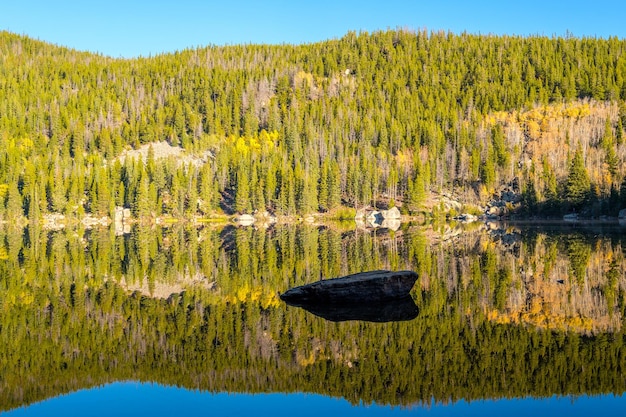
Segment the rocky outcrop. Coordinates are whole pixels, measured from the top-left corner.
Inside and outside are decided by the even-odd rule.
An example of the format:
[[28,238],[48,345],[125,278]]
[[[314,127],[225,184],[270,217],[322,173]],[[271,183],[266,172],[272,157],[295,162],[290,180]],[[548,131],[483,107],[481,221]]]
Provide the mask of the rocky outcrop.
[[445,212],[449,212],[453,211],[458,213],[462,210],[463,204],[453,198],[450,194],[445,193],[438,199],[437,206]]
[[96,217],[91,215],[86,215],[81,221],[84,227],[88,229],[96,227],[106,227],[110,225],[111,219],[107,216],[100,217]]
[[[237,225],[245,227],[254,225],[266,228],[276,223],[278,220],[275,216],[270,213],[266,211],[261,212],[255,212],[255,214],[247,214],[247,213],[236,216],[232,219]],[[307,220],[308,218],[304,219]]]
[[60,230],[66,227],[66,219],[64,215],[59,213],[50,213],[43,216],[43,228],[46,230]]
[[397,220],[401,219],[401,214],[398,208],[397,207],[393,207],[387,210],[381,210],[380,213],[383,218],[384,219],[388,220],[392,220],[397,219]]
[[114,216],[115,234],[118,236],[125,234],[129,234],[131,230],[131,224],[132,222],[131,209],[118,206],[115,209]]
[[[77,219],[71,217],[68,219],[64,214],[58,213],[48,213],[43,216],[43,228],[46,230],[59,230],[64,229],[67,225],[76,226]],[[111,220],[108,216],[96,217],[90,214],[86,214],[80,221],[85,229],[90,229],[96,227],[105,227],[110,226]]]
[[498,223],[489,223],[485,226],[487,232],[493,241],[498,242],[503,249],[515,253],[519,253],[522,237],[521,233],[517,229],[509,228],[505,228],[498,225]]
[[514,178],[510,183],[503,186],[493,195],[491,199],[486,205],[482,217],[488,220],[497,220],[507,218],[516,212],[520,208],[522,198],[520,190],[518,178]]
[[254,216],[253,216],[249,214],[241,214],[235,218],[236,223],[241,226],[250,226],[254,224],[255,220]]
[[384,228],[392,230],[398,230],[401,225],[401,213],[397,207],[392,207],[391,209],[378,211],[376,210],[361,210],[356,213],[355,220],[358,224],[371,228]]
[[468,213],[464,213],[460,215],[455,217],[453,219],[462,223],[470,223],[474,222],[478,220],[478,217],[472,214]]

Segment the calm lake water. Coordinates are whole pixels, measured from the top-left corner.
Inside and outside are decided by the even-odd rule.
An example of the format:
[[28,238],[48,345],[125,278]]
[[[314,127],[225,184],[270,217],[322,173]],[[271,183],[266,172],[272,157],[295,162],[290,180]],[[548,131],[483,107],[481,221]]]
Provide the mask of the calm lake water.
[[[519,224],[462,228],[406,226],[397,232],[353,230],[351,225],[309,226],[284,226],[268,229],[213,227],[136,228],[130,235],[116,236],[108,230],[78,231],[0,230],[0,410],[12,415],[170,415],[174,413],[210,414],[217,410],[233,415],[318,415],[323,412],[345,415],[462,415],[551,413],[581,415],[594,411],[623,410],[626,405],[626,349],[624,327],[626,308],[625,229],[615,225]],[[277,295],[293,286],[321,279],[375,269],[414,270],[420,275],[409,300],[418,313],[397,322],[329,321],[303,309],[285,305]]]

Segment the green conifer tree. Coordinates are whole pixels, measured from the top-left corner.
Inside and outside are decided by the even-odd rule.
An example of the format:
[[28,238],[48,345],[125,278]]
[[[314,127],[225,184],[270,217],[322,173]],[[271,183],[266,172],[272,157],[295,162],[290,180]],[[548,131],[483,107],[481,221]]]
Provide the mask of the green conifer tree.
[[235,205],[235,210],[240,213],[249,213],[251,210],[250,187],[250,180],[248,170],[244,163],[240,163],[238,167],[236,172]]
[[565,196],[568,203],[575,209],[579,209],[588,201],[590,190],[590,180],[584,164],[582,152],[580,148],[578,148],[575,153],[571,163],[565,186]]
[[621,208],[626,208],[626,176],[625,176],[620,186],[620,194]]

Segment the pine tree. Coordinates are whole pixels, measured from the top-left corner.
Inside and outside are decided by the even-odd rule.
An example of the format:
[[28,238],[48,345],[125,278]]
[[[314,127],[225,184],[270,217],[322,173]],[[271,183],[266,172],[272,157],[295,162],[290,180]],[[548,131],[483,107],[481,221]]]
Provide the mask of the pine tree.
[[118,206],[124,206],[125,204],[125,195],[126,195],[124,182],[120,181],[118,185],[117,190],[115,197],[115,204]]
[[418,157],[416,164],[415,175],[413,179],[409,184],[409,191],[408,202],[411,210],[418,210],[424,202],[426,198],[426,193],[424,181],[422,165],[420,160]]
[[543,195],[545,199],[549,201],[557,199],[557,181],[556,176],[549,162],[547,157],[544,157],[542,161],[542,179],[544,184]]
[[492,129],[492,146],[498,166],[505,169],[508,164],[509,160],[509,153],[507,149],[506,149],[504,133],[500,124],[496,124]]
[[337,161],[334,160],[330,162],[330,167],[328,173],[328,197],[327,199],[328,209],[331,210],[337,207],[341,204],[341,189],[340,170]]
[[573,207],[577,209],[581,208],[587,201],[589,197],[590,187],[590,180],[585,167],[581,149],[579,147],[575,153],[571,163],[569,172],[565,186],[565,196],[568,203]]
[[272,211],[276,209],[276,194],[278,186],[276,169],[273,163],[268,166],[265,177],[265,200],[267,208]]
[[61,174],[60,168],[56,169],[55,167],[53,174],[48,177],[47,192],[48,199],[49,205],[50,210],[61,213],[64,211],[67,202],[66,198],[66,194],[64,184]]
[[140,218],[150,215],[150,200],[149,189],[150,185],[145,171],[141,176],[137,189],[132,207],[134,215]]
[[328,200],[329,188],[329,175],[330,169],[328,159],[324,159],[321,168],[321,172],[318,184],[318,197],[319,207],[322,212],[327,211],[329,208]]
[[11,218],[15,218],[20,217],[24,215],[23,208],[23,200],[16,183],[9,183],[7,195],[6,200],[6,207],[7,215]]
[[215,204],[217,200],[216,183],[212,177],[211,166],[208,164],[204,164],[200,171],[200,177],[198,182],[199,196],[202,201],[201,211],[206,214],[211,210],[216,209]]
[[607,166],[608,171],[611,177],[609,178],[614,179],[618,172],[619,162],[617,155],[613,146],[612,146],[607,149],[605,159]]
[[626,208],[626,176],[625,176],[621,184],[620,189],[620,194],[621,208]]
[[251,210],[250,187],[250,181],[249,177],[248,170],[244,163],[240,163],[236,172],[235,205],[235,210],[240,213],[249,213]]
[[534,181],[530,180],[526,185],[523,190],[522,195],[522,204],[524,208],[528,214],[532,214],[536,212],[537,206],[537,200],[538,202],[537,194],[535,186]]
[[489,152],[489,154],[482,165],[480,167],[480,177],[482,181],[487,188],[491,188],[495,181],[496,174],[495,165],[492,156],[493,152]]

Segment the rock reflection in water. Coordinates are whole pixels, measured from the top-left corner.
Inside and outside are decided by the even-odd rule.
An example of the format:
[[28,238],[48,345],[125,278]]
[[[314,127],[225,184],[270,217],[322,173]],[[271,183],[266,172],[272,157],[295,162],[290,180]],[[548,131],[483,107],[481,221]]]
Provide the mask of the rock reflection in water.
[[402,321],[407,321],[415,319],[418,315],[418,308],[410,295],[400,299],[382,303],[342,304],[300,303],[293,303],[287,302],[288,305],[299,307],[315,315],[330,321],[336,322],[349,321],[364,321],[381,323],[385,322]]

